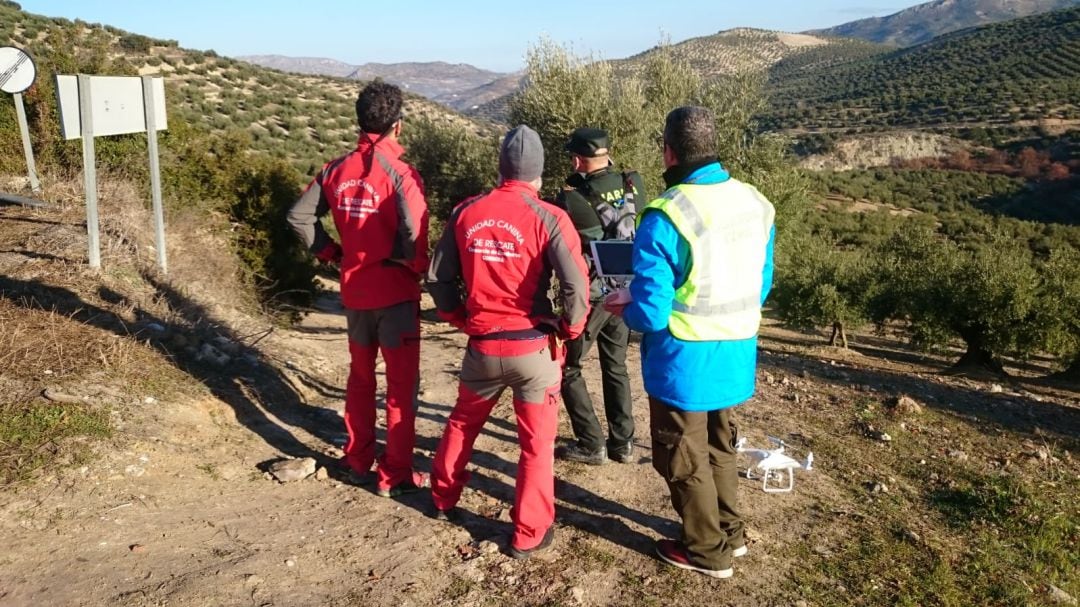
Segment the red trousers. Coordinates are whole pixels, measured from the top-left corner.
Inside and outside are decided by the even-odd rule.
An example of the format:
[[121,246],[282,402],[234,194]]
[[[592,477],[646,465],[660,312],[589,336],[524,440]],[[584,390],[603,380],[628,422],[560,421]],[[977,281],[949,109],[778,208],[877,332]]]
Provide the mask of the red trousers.
[[432,495],[436,509],[447,510],[456,505],[469,478],[466,468],[476,439],[493,408],[506,388],[512,388],[520,449],[515,488],[515,504],[511,515],[514,526],[512,545],[524,551],[536,547],[554,521],[554,487],[553,464],[559,405],[558,398],[561,380],[561,352],[558,361],[553,356],[547,339],[529,341],[471,340],[463,362],[458,399],[449,419],[434,459],[432,478]]
[[376,421],[376,354],[381,351],[386,366],[386,445],[377,467],[379,489],[388,489],[412,478],[420,346],[418,307],[416,301],[376,310],[346,310],[349,327],[350,371],[346,389],[345,422],[349,437],[345,451],[345,460],[354,471],[363,474],[369,472],[376,459],[375,429]]

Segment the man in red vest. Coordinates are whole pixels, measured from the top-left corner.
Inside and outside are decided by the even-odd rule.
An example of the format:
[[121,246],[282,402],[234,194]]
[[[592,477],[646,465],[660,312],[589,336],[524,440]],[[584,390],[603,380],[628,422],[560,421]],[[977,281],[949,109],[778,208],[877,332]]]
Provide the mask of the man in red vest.
[[[562,340],[577,338],[583,331],[589,309],[589,279],[576,230],[566,212],[537,198],[544,157],[539,135],[524,125],[509,131],[502,144],[499,163],[500,185],[490,192],[461,203],[454,210],[435,250],[427,281],[440,316],[470,336],[460,375],[459,397],[448,422],[433,463],[432,492],[437,518],[449,519],[470,474],[465,470],[476,438],[505,388],[512,389],[521,452],[517,469],[515,503],[511,516],[514,526],[510,552],[514,558],[524,558],[551,545],[554,534],[554,488],[553,465],[563,354]],[[559,280],[562,316],[556,316],[548,295],[553,275]]]
[[[288,214],[289,223],[319,260],[340,264],[342,300],[347,320],[351,364],[346,393],[345,422],[349,437],[343,461],[360,479],[368,479],[375,460],[376,382],[376,354],[381,351],[386,367],[386,445],[377,467],[377,493],[387,498],[429,486],[428,476],[413,471],[420,342],[419,310],[420,278],[428,264],[428,212],[420,176],[415,169],[400,159],[404,151],[398,142],[402,127],[402,94],[400,88],[377,80],[362,90],[355,105],[361,131],[357,149],[326,164]],[[342,241],[339,245],[326,233],[318,219],[330,212]]]

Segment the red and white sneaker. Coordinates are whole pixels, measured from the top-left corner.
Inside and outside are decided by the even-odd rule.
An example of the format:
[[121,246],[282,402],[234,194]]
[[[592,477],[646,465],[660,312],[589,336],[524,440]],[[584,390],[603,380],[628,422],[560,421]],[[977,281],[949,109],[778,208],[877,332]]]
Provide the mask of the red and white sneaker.
[[733,568],[716,570],[697,565],[691,562],[688,554],[680,542],[669,540],[658,540],[656,544],[656,553],[662,561],[679,568],[698,572],[710,577],[721,579],[732,577],[734,572]]

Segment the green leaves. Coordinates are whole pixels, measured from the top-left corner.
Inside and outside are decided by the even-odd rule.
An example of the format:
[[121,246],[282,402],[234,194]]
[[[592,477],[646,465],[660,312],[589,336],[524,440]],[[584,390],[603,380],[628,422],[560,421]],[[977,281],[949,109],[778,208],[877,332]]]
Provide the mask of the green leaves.
[[493,137],[484,137],[476,134],[459,125],[422,118],[406,120],[402,132],[403,144],[407,151],[405,159],[415,166],[424,180],[425,191],[430,212],[433,217],[442,220],[447,218],[455,205],[494,186],[497,177],[498,141]]
[[704,83],[691,66],[662,45],[650,54],[642,69],[629,74],[623,65],[578,56],[546,39],[530,50],[525,89],[510,102],[510,123],[528,125],[538,131],[547,151],[544,179],[546,192],[555,192],[572,169],[568,155],[561,152],[571,130],[585,125],[604,128],[610,133],[613,158],[618,166],[635,169],[643,175],[648,191],[654,195],[665,189],[661,176],[664,169],[660,141],[667,112],[682,105],[702,105],[712,109],[716,123],[716,153],[733,175],[758,187],[777,207],[779,239],[783,240],[788,223],[793,223],[806,205],[806,180],[794,170],[786,137],[756,135],[753,117],[765,107],[763,76],[747,73]]
[[776,274],[776,286],[770,300],[782,319],[789,324],[802,330],[839,324],[853,329],[868,321],[867,303],[874,285],[874,269],[862,252],[837,249],[833,243],[816,236],[801,236],[788,241],[777,253]]

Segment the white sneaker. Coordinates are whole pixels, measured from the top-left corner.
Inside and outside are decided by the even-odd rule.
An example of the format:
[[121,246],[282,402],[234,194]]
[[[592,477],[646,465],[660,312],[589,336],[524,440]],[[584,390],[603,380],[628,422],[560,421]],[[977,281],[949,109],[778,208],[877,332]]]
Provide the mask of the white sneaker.
[[737,548],[733,549],[732,556],[736,558],[746,556],[748,553],[748,549],[746,545],[744,545]]

